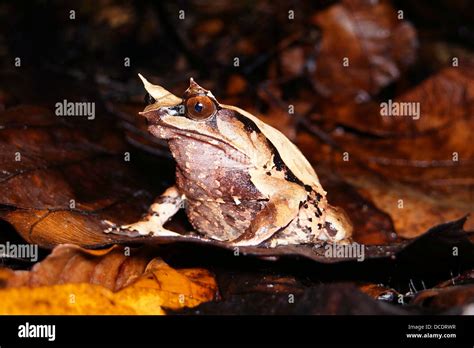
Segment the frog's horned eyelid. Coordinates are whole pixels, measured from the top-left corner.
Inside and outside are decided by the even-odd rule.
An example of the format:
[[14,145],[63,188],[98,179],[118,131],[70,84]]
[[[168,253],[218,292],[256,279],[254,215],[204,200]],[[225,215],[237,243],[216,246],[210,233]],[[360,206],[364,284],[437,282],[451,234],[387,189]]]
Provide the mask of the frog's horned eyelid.
[[143,74],[138,73],[139,78],[140,78],[144,85],[149,84],[151,83],[142,75]]
[[145,89],[155,100],[159,99],[159,96],[155,96],[154,89],[158,87],[159,89],[159,86],[157,86],[149,82],[144,76],[139,73],[138,75],[142,81],[143,84]]
[[201,86],[195,81],[193,77],[190,77],[189,87],[188,87],[187,91],[190,91],[191,94],[208,94],[209,92],[209,91]]
[[152,84],[142,75],[138,74],[143,83],[145,90],[155,99],[155,103],[166,105],[175,105],[181,102],[181,98],[177,97],[172,93],[161,86]]
[[202,95],[206,96],[213,100],[216,105],[220,105],[219,104],[217,100],[211,91],[206,89],[202,87],[194,81],[194,80],[191,76],[190,80],[190,84],[184,95],[184,99],[186,99],[197,96]]

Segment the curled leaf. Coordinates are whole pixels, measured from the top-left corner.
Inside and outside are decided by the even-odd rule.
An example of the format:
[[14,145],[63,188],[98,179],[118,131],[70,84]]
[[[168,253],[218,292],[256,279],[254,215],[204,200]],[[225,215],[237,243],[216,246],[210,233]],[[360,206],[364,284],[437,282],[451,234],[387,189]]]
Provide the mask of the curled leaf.
[[32,271],[13,271],[5,269],[0,270],[0,314],[164,314],[164,308],[175,309],[186,307],[193,307],[203,302],[215,299],[217,295],[217,285],[212,275],[204,269],[190,269],[174,270],[161,259],[153,258],[145,252],[129,256],[122,247],[115,246],[105,250],[97,251],[86,250],[73,245],[63,245],[57,247],[50,256],[33,267]]

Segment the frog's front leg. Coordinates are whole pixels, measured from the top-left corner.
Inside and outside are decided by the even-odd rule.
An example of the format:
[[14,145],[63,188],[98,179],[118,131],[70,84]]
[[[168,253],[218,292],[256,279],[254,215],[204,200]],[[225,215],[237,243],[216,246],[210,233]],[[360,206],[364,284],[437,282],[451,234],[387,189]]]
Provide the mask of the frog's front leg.
[[271,193],[270,198],[265,208],[258,212],[247,230],[240,236],[231,243],[236,246],[254,246],[259,244],[271,237],[277,232],[288,225],[298,214],[301,202],[305,201],[307,197],[307,193],[301,186],[285,181],[283,186],[280,179],[265,177],[265,188]]
[[161,236],[165,237],[172,236],[181,236],[177,233],[166,229],[163,226],[171,217],[175,215],[182,206],[185,199],[184,195],[180,194],[175,185],[166,190],[163,194],[158,197],[150,207],[148,213],[139,221],[135,223],[127,225],[117,226],[114,224],[107,221],[105,222],[112,226],[105,230],[106,233],[112,233],[130,236],[144,235],[155,236]]

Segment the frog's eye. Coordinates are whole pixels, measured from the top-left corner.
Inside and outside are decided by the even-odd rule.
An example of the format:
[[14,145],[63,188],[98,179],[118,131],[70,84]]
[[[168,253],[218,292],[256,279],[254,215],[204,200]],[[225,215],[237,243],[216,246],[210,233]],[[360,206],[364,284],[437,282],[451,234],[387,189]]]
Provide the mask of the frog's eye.
[[195,120],[204,120],[212,116],[216,111],[216,106],[214,102],[207,96],[201,95],[202,96],[197,96],[189,98],[186,102],[186,107],[187,115],[191,118]]

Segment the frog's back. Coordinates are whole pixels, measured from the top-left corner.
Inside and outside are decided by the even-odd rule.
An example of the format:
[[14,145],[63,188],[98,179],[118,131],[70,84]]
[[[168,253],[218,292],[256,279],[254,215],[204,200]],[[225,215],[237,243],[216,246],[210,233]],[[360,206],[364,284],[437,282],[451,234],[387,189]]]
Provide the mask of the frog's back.
[[297,147],[283,134],[278,130],[260,120],[255,116],[246,111],[234,106],[226,105],[221,105],[226,108],[233,110],[247,118],[253,122],[275,148],[287,168],[292,172],[295,177],[305,185],[309,185],[316,189],[319,192],[326,194],[319,181],[319,179],[313,167]]

